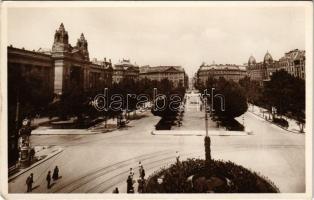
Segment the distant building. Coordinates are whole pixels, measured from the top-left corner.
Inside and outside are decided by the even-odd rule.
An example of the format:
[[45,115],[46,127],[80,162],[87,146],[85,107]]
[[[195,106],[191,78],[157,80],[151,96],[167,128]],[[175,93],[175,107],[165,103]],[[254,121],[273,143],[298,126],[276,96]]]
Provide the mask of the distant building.
[[269,52],[265,54],[263,62],[259,62],[257,63],[254,57],[250,55],[249,61],[248,59],[247,69],[249,77],[253,80],[261,82],[264,81],[270,80],[271,75],[275,72],[282,69],[286,70],[288,73],[296,77],[298,77],[302,79],[305,79],[305,51],[301,51],[301,50],[296,49],[291,51],[290,51],[277,61],[273,59]]
[[89,76],[89,88],[93,88],[97,90],[98,91],[101,89],[105,88],[109,88],[112,84],[113,69],[111,61],[111,59],[110,58],[108,62],[106,58],[105,57],[103,61],[96,60],[98,59],[93,59],[92,62],[90,69]]
[[240,66],[232,64],[214,64],[208,65],[204,63],[199,67],[199,68],[196,74],[196,80],[197,84],[206,84],[207,80],[211,77],[216,79],[223,78],[227,80],[233,80],[231,81],[237,82],[241,79],[245,77],[247,74],[246,69]]
[[270,78],[271,74],[279,69],[278,61],[274,61],[270,53],[267,50],[267,53],[265,54],[263,62],[258,62],[258,64],[253,56],[250,56],[247,67],[248,76],[253,80],[261,82],[262,81],[271,79]]
[[114,83],[118,83],[122,80],[126,78],[127,79],[139,80],[139,66],[135,64],[132,64],[129,59],[121,59],[123,60],[114,65],[113,77],[113,81]]
[[282,58],[279,59],[279,66],[284,69],[290,74],[296,77],[298,77],[302,79],[305,79],[305,51],[303,50],[294,49],[286,53],[285,54]]
[[167,79],[172,82],[175,87],[176,87],[180,84],[184,87],[188,87],[188,78],[184,70],[181,66],[161,66],[151,67],[147,65],[148,66],[144,66],[140,67],[140,76],[139,74],[140,79],[146,79],[160,81],[164,79]]

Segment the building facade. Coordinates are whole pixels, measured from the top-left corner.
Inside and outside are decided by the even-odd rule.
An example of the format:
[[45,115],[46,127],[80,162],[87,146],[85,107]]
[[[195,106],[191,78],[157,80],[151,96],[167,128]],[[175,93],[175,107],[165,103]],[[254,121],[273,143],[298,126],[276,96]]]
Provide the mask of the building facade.
[[272,74],[277,71],[282,69],[286,71],[290,74],[296,77],[303,79],[305,79],[305,51],[304,51],[296,49],[285,53],[285,55],[278,60],[274,60],[269,52],[266,53],[262,62],[256,62],[255,58],[251,55],[248,61],[247,68],[248,76],[253,80],[260,82],[270,80]]
[[214,64],[208,65],[204,63],[199,67],[199,68],[196,74],[196,80],[197,84],[206,84],[207,80],[211,77],[216,79],[223,78],[227,80],[231,80],[235,82],[237,82],[241,79],[245,77],[247,74],[246,69],[237,65],[229,64]]
[[285,55],[279,59],[279,64],[280,68],[284,69],[290,74],[296,77],[298,77],[302,79],[305,79],[305,51],[303,50],[295,49],[285,53]]
[[96,60],[98,59],[93,59],[92,62],[90,69],[89,76],[89,88],[95,89],[98,91],[104,88],[110,88],[112,84],[113,69],[111,61],[111,59],[110,58],[108,62],[106,58],[105,57],[103,61]]
[[[41,48],[37,51],[34,50],[30,51],[23,48],[16,48],[12,46],[7,47],[8,90],[8,109],[9,143],[8,150],[10,155],[16,155],[17,142],[16,129],[20,124],[21,120],[26,116],[33,114],[49,103],[56,97],[76,90],[80,92],[98,91],[102,88],[111,86],[113,70],[111,61],[90,61],[88,47],[88,43],[83,33],[82,33],[74,47],[69,42],[69,35],[62,23],[59,28],[55,31],[53,44],[51,49],[45,49]],[[36,110],[30,111],[31,104]],[[8,162],[13,163],[16,156],[13,156],[14,160]]]
[[88,48],[88,43],[83,33],[82,33],[75,46],[71,46],[69,43],[69,38],[68,33],[65,29],[63,24],[61,24],[58,30],[56,30],[54,37],[54,42],[51,50],[43,49],[41,48],[37,51],[27,51],[29,50],[15,48],[11,46],[8,47],[8,71],[13,70],[20,70],[23,76],[38,76],[43,78],[48,92],[60,95],[68,92],[77,87],[80,91],[87,91],[97,89],[101,86],[108,86],[111,84],[113,71],[111,63],[105,60],[100,62],[96,60],[90,62]]
[[[23,49],[15,48],[12,46],[7,47],[8,57],[8,81],[10,85],[10,77],[12,76],[19,77],[25,79],[30,79],[34,77],[39,80],[43,83],[43,92],[47,93],[52,95],[54,91],[54,62],[51,56],[46,54],[40,53],[35,51],[31,51]],[[13,90],[8,92],[14,92]],[[17,80],[11,80],[14,81],[19,81]]]
[[56,32],[54,38],[54,43],[52,47],[51,55],[54,61],[54,69],[55,73],[54,84],[54,92],[57,94],[61,94],[66,93],[76,88],[82,91],[98,90],[101,87],[105,87],[110,85],[112,81],[112,75],[113,71],[112,68],[111,63],[105,60],[101,62],[91,62],[89,57],[88,44],[83,33],[82,33],[75,46],[71,47],[73,46],[68,42],[68,34],[62,23],[59,28]]
[[140,69],[139,71],[139,66],[135,64],[132,64],[129,59],[122,59],[120,62],[114,65],[113,76],[113,83],[118,83],[122,81],[124,79],[130,79],[137,80],[139,79],[139,75]]
[[150,80],[160,81],[164,79],[167,79],[172,82],[175,87],[179,86],[180,83],[183,87],[188,87],[188,77],[186,74],[184,69],[180,66],[161,66],[151,67],[147,65],[148,66],[144,66],[140,67],[140,72],[139,76],[141,80],[146,78]]
[[279,69],[278,61],[273,60],[273,59],[270,53],[267,50],[267,53],[265,54],[263,62],[258,62],[258,64],[253,56],[250,56],[247,67],[248,76],[253,80],[261,82],[262,81],[271,79],[270,78],[271,74]]

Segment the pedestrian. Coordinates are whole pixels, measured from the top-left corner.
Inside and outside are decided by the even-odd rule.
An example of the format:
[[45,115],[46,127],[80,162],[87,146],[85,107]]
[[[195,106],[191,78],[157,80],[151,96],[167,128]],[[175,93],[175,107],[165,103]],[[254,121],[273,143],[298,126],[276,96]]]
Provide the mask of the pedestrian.
[[117,187],[113,190],[112,194],[113,193],[119,193],[119,191]]
[[28,175],[26,182],[27,186],[27,192],[32,192],[33,177],[33,173],[31,173],[29,177]]
[[139,169],[139,174],[141,179],[144,179],[145,175],[145,171],[142,165],[141,165]]
[[134,193],[133,182],[132,175],[129,175],[127,181],[127,193]]
[[31,148],[30,153],[30,158],[29,156],[30,159],[31,164],[32,163],[34,159],[35,152],[34,148]]
[[59,170],[58,166],[55,166],[52,177],[55,182],[59,177]]
[[47,189],[50,189],[51,175],[51,171],[48,171],[47,178],[46,176],[47,185]]
[[139,168],[142,166],[141,161],[139,161]]
[[176,160],[178,164],[180,162],[179,158],[180,160],[180,155],[178,151],[176,151]]
[[132,168],[130,168],[130,176],[133,178],[134,173]]
[[141,179],[138,179],[138,193],[143,193],[144,192],[144,188],[145,180],[143,178],[139,178]]

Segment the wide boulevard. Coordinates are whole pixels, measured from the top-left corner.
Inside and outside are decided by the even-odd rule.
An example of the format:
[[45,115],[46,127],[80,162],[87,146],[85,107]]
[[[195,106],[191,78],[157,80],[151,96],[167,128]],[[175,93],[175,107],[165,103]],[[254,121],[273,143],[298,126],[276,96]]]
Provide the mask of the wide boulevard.
[[[146,177],[161,167],[166,166],[175,162],[176,151],[179,151],[180,159],[193,158],[204,158],[204,137],[195,135],[155,135],[151,134],[160,118],[152,115],[150,111],[146,111],[146,117],[129,122],[128,127],[106,133],[83,135],[31,135],[31,141],[33,145],[55,145],[65,148],[61,153],[44,162],[18,177],[9,183],[9,192],[14,193],[26,192],[26,178],[30,173],[34,173],[34,193],[109,193],[117,186],[121,192],[126,192],[126,180],[131,167],[135,171],[135,179],[138,179],[138,161],[142,163],[146,172]],[[230,160],[245,167],[258,172],[272,180],[279,188],[281,192],[305,192],[305,135],[288,132],[256,116],[249,111],[238,119],[242,123],[243,116],[246,130],[250,130],[252,134],[241,136],[211,136],[212,146],[212,157],[215,159]],[[189,122],[194,130],[205,130],[204,117],[202,111],[195,109],[189,109],[185,113],[181,130],[188,129]],[[46,176],[48,169],[52,171],[55,165],[59,166],[61,179],[48,190],[46,186]],[[209,121],[209,130],[217,129],[213,122]],[[187,98],[187,105],[191,102],[193,98]]]

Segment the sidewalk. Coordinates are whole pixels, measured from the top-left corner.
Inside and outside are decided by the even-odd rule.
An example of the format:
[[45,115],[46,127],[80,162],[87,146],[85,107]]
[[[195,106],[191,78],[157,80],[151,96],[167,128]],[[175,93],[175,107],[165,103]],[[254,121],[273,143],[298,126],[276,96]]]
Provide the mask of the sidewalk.
[[[111,119],[113,118],[111,118],[107,120],[107,124],[106,129],[105,126],[106,122],[104,121],[101,122],[97,124],[86,129],[70,129],[54,128],[47,126],[40,126],[32,131],[31,135],[89,135],[94,134],[111,132],[118,129],[117,124],[117,118]],[[136,120],[140,119],[145,116],[147,111],[141,113],[138,109],[135,116],[134,112],[129,114],[129,120]],[[41,120],[44,121],[44,119]]]
[[40,118],[35,118],[31,120],[31,125],[35,127],[38,126],[39,126],[45,123],[53,121],[57,119],[58,118],[54,117],[50,119],[47,117],[44,117]]
[[[107,120],[107,122],[104,121],[97,124],[87,129],[92,132],[97,132],[101,131],[103,133],[110,132],[115,130],[118,129],[117,123],[118,125],[117,118],[111,118]],[[136,115],[135,112],[130,112],[128,115],[127,122],[126,124],[130,123],[130,121],[141,119],[142,117],[146,117],[145,116],[148,111],[149,110],[144,111],[136,110]],[[106,129],[105,127],[106,125]]]
[[87,135],[94,134],[96,133],[90,130],[82,129],[52,129],[45,127],[41,128],[39,128],[32,131],[31,135]]
[[63,148],[58,146],[35,146],[35,160],[37,160],[28,167],[23,169],[19,169],[14,173],[10,175],[9,174],[8,181],[10,182],[19,176],[30,170],[35,167],[44,162],[55,156],[63,151]]
[[[176,125],[172,126],[171,129],[172,131],[191,130],[205,130],[205,113],[203,109],[202,110],[203,104],[202,106],[201,100],[198,93],[195,93],[191,94],[186,94],[185,99],[186,97],[186,102],[184,106],[184,112],[183,117],[181,123],[182,123],[180,126]],[[215,122],[208,117],[208,122],[207,120],[209,130],[222,130],[222,127],[218,128],[216,125],[216,122]]]
[[[249,104],[249,106],[248,111],[253,114],[263,119],[268,122],[281,128],[284,130],[294,133],[296,133],[300,134],[299,129],[300,131],[298,124],[297,126],[297,122],[295,120],[285,117],[283,118],[288,121],[289,125],[289,127],[287,128],[282,128],[284,127],[277,125],[279,124],[274,123],[268,119],[265,119],[271,115],[268,110],[265,109],[255,105]],[[304,133],[303,133],[304,135],[306,131],[304,126]]]

